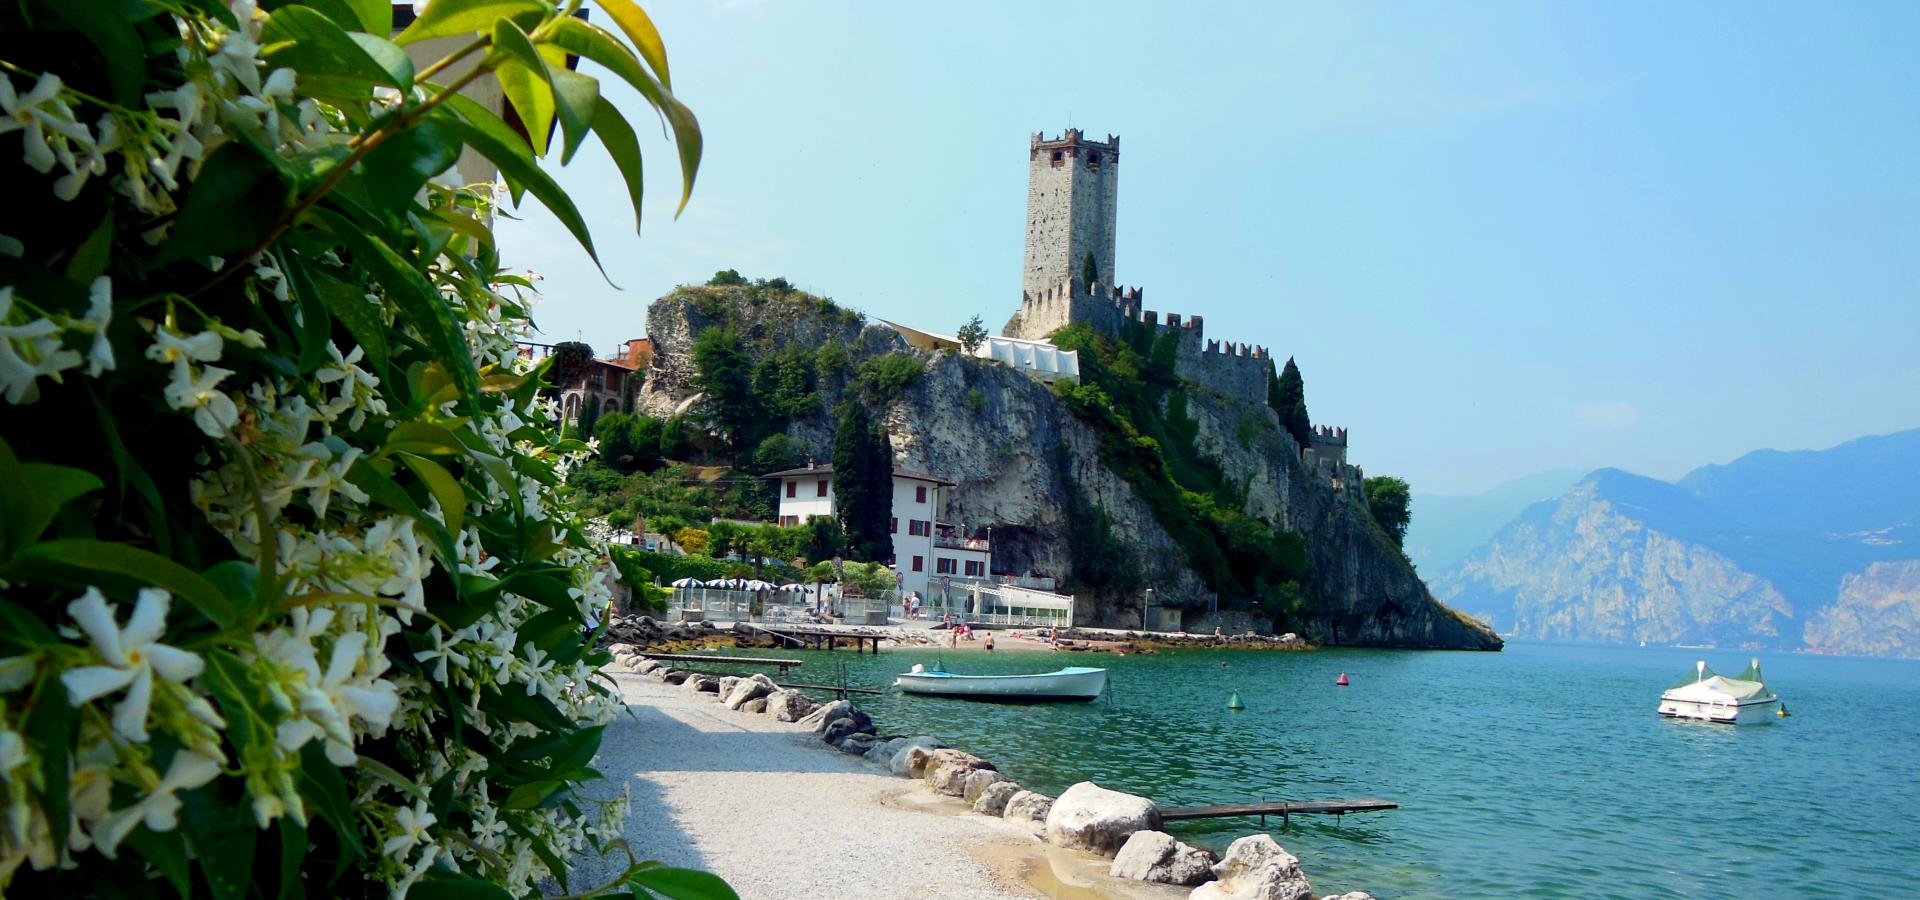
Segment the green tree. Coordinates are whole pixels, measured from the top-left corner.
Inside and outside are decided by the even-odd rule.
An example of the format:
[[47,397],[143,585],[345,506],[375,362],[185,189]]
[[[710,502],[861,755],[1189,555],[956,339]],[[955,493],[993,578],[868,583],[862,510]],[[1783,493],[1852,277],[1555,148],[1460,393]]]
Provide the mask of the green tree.
[[805,557],[817,565],[822,564],[841,554],[844,548],[844,537],[838,523],[833,518],[821,516],[812,518],[804,525],[799,527],[805,529]]
[[739,543],[743,536],[742,526],[730,521],[720,520],[711,523],[707,529],[709,537],[709,554],[716,558],[724,558],[733,554],[741,549]]
[[695,386],[705,394],[709,417],[713,426],[725,437],[737,452],[744,453],[756,446],[763,433],[765,413],[753,388],[751,363],[743,348],[738,333],[727,327],[710,327],[699,334],[691,348],[696,367]]
[[714,273],[716,274],[706,282],[708,286],[745,286],[750,282],[736,270],[730,268]]
[[1410,487],[1405,480],[1390,475],[1364,478],[1363,487],[1368,509],[1374,519],[1393,540],[1396,546],[1401,546],[1410,523],[1411,515]]
[[867,561],[884,560],[892,555],[892,540],[889,522],[892,510],[892,455],[886,432],[861,403],[849,401],[842,404],[833,449],[834,483],[834,515],[846,537],[845,550],[852,558]]
[[1269,404],[1280,417],[1283,429],[1292,436],[1303,451],[1306,447],[1311,430],[1310,420],[1305,400],[1303,378],[1293,358],[1289,357],[1279,375],[1269,380]]
[[751,459],[751,470],[756,474],[763,474],[795,468],[803,464],[806,458],[805,446],[798,440],[786,434],[773,434],[764,439],[755,450]]
[[957,336],[966,352],[971,355],[986,341],[988,334],[981,317],[976,314],[964,325],[959,329]]
[[854,382],[864,397],[871,403],[883,407],[895,400],[910,386],[920,379],[925,370],[925,361],[915,353],[897,352],[869,358],[859,366]]
[[600,440],[600,459],[603,465],[623,472],[652,471],[658,468],[661,461],[660,444],[661,421],[650,416],[621,413],[608,413],[601,416],[595,425],[593,435]]
[[600,416],[601,400],[597,395],[589,395],[582,405],[574,430],[574,436],[583,440],[596,434],[595,429]]
[[691,450],[691,446],[684,417],[676,416],[661,423],[658,437],[659,455],[662,460],[685,460]]
[[1095,255],[1092,251],[1088,251],[1083,258],[1082,267],[1082,277],[1086,287],[1096,284],[1098,280],[1098,267]]

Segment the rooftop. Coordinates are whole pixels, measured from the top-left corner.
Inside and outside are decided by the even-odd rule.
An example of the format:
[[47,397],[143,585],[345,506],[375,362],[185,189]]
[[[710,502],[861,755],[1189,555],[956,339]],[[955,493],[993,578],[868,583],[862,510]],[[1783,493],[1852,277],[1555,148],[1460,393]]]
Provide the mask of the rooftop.
[[[813,475],[831,475],[834,467],[830,464],[811,464],[801,467],[766,474],[760,477],[767,478]],[[892,471],[893,477],[947,486],[958,486],[955,482],[929,474],[915,471],[896,466]]]

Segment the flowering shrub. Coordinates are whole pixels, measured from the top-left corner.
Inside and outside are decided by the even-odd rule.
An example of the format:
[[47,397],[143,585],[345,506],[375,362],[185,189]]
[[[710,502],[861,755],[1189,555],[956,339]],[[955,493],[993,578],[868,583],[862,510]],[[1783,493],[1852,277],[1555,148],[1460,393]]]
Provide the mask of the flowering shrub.
[[[590,447],[560,439],[540,369],[517,351],[534,297],[528,279],[503,273],[490,231],[495,189],[449,175],[465,150],[497,165],[515,201],[532,192],[593,252],[579,212],[537,164],[557,118],[563,162],[592,132],[620,165],[639,213],[640,161],[633,129],[564,56],[579,55],[631,82],[672,128],[688,190],[699,155],[698,125],[674,97],[659,35],[631,0],[600,0],[619,35],[542,0],[436,0],[393,41],[388,1],[27,0],[0,10],[0,165],[9,198],[0,208],[0,792],[0,893],[255,896],[405,895],[478,897],[528,894],[564,877],[571,855],[617,849],[625,805],[577,795],[617,701],[593,676],[601,661],[588,629],[608,600],[600,555],[555,490]],[[603,891],[730,897],[713,876],[640,863]],[[524,126],[518,130],[458,90],[492,73]],[[417,69],[401,45],[452,37],[453,52]]]

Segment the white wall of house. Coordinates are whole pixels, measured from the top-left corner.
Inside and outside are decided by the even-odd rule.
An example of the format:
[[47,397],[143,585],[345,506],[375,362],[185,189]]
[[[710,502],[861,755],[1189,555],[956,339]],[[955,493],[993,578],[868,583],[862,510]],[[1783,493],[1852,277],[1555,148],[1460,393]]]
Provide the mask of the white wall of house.
[[831,475],[822,473],[786,477],[782,479],[779,496],[779,523],[783,525],[803,524],[815,517],[831,517],[833,513],[832,501],[833,497]]
[[[937,546],[936,538],[940,483],[895,474],[890,523],[894,558],[893,563],[902,590],[916,592],[926,597],[940,574],[951,574],[954,578],[983,577],[987,574],[988,551],[982,546],[964,546],[968,542],[939,541],[950,546]],[[818,516],[832,516],[834,496],[831,473],[783,476],[779,490],[779,522],[783,525],[803,524]]]

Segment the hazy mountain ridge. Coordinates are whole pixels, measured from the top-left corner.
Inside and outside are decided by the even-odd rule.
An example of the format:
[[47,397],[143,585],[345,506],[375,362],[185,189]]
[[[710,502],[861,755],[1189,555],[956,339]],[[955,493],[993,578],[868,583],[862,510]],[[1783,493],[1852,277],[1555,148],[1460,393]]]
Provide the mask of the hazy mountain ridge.
[[1587,474],[1581,470],[1565,469],[1544,472],[1513,480],[1473,494],[1449,495],[1414,493],[1412,500],[1412,518],[1404,543],[1407,555],[1424,573],[1436,573],[1451,568],[1489,539],[1505,524],[1532,504],[1558,496]]
[[1672,483],[1611,469],[1596,470],[1557,498],[1528,507],[1464,560],[1433,579],[1434,592],[1446,603],[1489,618],[1499,631],[1529,637],[1617,642],[1704,643],[1815,649],[1828,652],[1920,655],[1920,482],[1920,430],[1863,438],[1823,451],[1757,451],[1725,465],[1706,466]]

